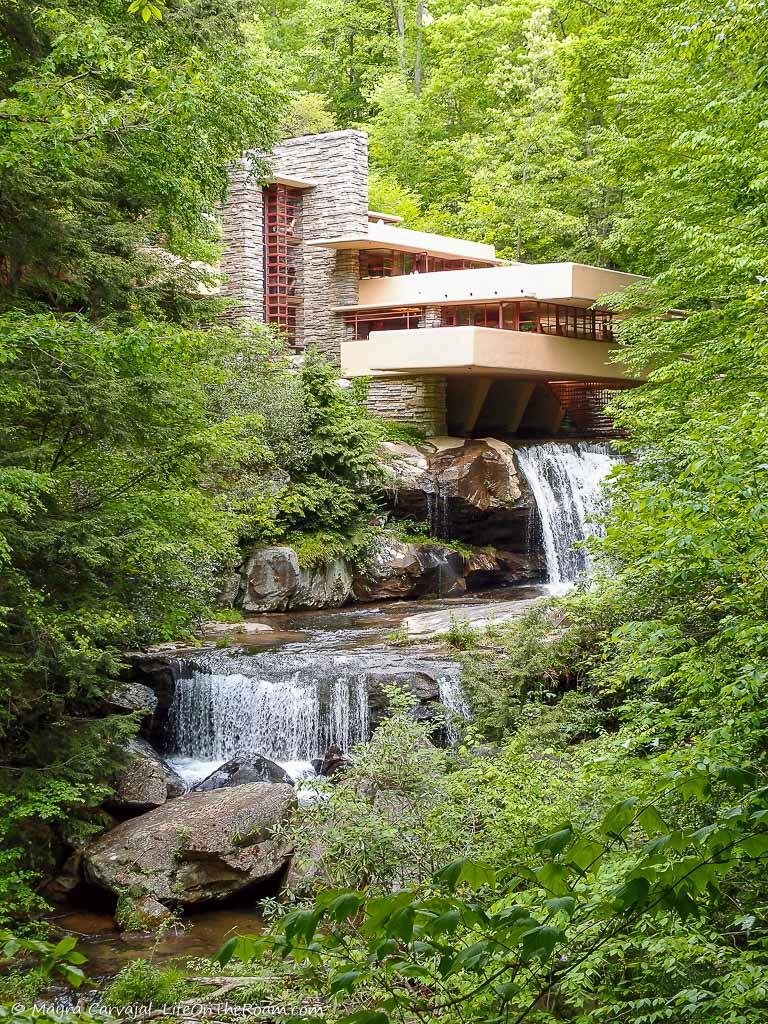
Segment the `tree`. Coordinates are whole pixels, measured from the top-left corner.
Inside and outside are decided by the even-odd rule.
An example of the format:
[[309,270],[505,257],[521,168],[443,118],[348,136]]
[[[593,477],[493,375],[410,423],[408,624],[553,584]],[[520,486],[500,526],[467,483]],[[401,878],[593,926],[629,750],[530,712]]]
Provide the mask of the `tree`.
[[199,281],[210,279],[211,269],[199,264],[215,260],[217,234],[213,208],[226,190],[225,162],[247,149],[267,149],[275,138],[282,100],[257,29],[243,24],[246,9],[235,0],[215,9],[197,0],[167,10],[162,21],[146,25],[122,5],[96,0],[88,5],[7,3],[0,5],[0,300],[6,307],[19,304],[69,311],[88,309],[90,315],[163,311],[173,316],[199,316],[202,306],[191,299]]

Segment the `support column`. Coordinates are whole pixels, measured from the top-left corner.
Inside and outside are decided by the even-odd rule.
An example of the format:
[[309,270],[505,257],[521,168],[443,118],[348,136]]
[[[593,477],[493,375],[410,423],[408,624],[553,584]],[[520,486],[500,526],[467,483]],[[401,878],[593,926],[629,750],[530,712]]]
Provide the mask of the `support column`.
[[264,322],[264,207],[262,186],[251,173],[249,161],[241,158],[230,167],[227,198],[222,211],[223,233],[223,249],[220,268],[225,276],[221,292],[238,300],[238,304],[225,312],[224,317],[229,320],[249,318]]
[[448,391],[448,421],[451,433],[460,436],[471,433],[474,429],[486,398],[493,382],[491,378],[476,376],[468,376],[461,378],[454,378],[450,381]]
[[550,387],[546,384],[537,384],[523,416],[520,426],[528,435],[544,434],[549,435],[556,434],[561,424],[565,414],[565,410]]
[[516,433],[535,388],[535,382],[515,379],[501,379],[493,382],[476,425],[476,430],[491,435],[507,435]]

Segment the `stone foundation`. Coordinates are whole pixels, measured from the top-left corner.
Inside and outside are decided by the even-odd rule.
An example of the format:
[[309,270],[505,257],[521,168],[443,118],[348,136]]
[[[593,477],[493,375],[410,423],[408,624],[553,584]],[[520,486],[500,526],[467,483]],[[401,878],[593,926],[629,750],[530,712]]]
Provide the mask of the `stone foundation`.
[[428,437],[446,434],[446,378],[442,376],[427,375],[390,378],[375,378],[370,383],[367,404],[370,410],[381,417],[411,426],[423,432]]

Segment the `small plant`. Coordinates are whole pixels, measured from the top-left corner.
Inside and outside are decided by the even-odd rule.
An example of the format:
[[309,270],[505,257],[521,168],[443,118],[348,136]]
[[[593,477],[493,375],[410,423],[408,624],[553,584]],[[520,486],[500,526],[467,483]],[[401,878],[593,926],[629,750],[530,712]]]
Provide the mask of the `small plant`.
[[453,612],[450,617],[450,621],[449,628],[444,635],[447,642],[453,647],[459,650],[471,650],[476,647],[479,639],[480,631],[472,626],[467,618],[458,618]]
[[38,939],[18,937],[6,930],[0,930],[0,952],[4,961],[12,961],[17,958],[33,958],[39,962],[33,973],[37,975],[41,982],[56,974],[74,988],[79,988],[86,978],[81,966],[88,958],[76,949],[78,939],[73,936],[66,936],[56,943]]
[[216,610],[210,617],[210,621],[235,624],[240,623],[244,620],[244,614],[240,609],[232,608],[222,608]]
[[404,622],[395,630],[386,635],[387,642],[395,646],[405,646],[411,643],[409,632],[407,627]]
[[189,989],[182,971],[174,967],[160,967],[144,959],[137,959],[129,964],[120,971],[104,993],[104,1001],[106,1005],[120,1007],[134,1004],[161,1003],[174,1003],[190,995]]

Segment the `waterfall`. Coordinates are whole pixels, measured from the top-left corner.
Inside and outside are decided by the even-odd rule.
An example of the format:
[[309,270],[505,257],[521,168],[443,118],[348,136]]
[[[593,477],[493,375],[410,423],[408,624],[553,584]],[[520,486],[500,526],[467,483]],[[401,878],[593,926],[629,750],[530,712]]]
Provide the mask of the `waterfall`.
[[454,713],[449,719],[446,730],[446,735],[450,745],[457,743],[460,737],[460,730],[454,716],[460,717],[469,720],[472,716],[458,676],[445,674],[438,677],[439,697],[440,703],[450,711]]
[[520,447],[516,451],[519,466],[533,494],[538,511],[546,560],[547,577],[550,584],[562,586],[589,575],[593,562],[586,548],[573,545],[599,533],[599,526],[593,521],[601,510],[601,485],[608,473],[619,460],[607,444],[578,442],[574,443],[543,443]]
[[248,656],[213,651],[180,663],[180,670],[169,715],[169,735],[167,739],[170,761],[222,762],[237,753],[259,753],[282,763],[306,762],[323,754],[332,742],[346,752],[357,743],[369,739],[368,695],[365,675],[357,658],[272,652]]

